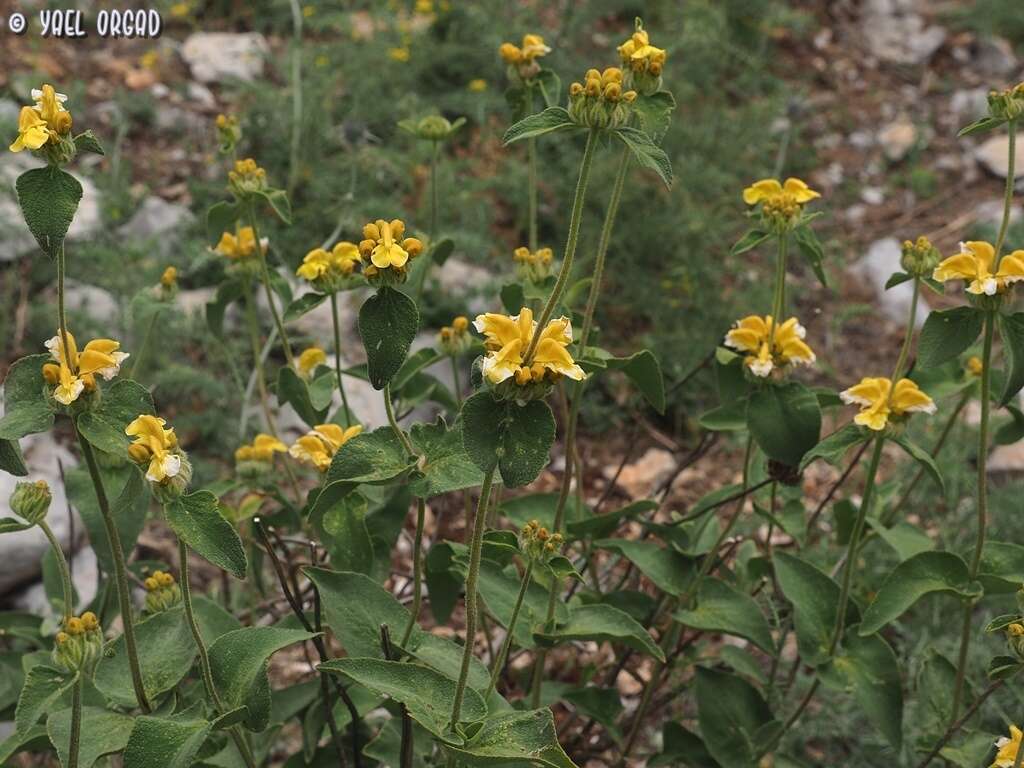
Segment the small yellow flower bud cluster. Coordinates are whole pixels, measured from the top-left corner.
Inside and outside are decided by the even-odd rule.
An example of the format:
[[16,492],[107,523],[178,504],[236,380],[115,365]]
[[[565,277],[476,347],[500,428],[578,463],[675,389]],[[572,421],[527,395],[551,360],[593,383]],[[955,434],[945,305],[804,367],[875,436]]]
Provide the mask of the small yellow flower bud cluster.
[[743,191],[744,202],[748,205],[761,204],[761,216],[765,226],[777,232],[784,232],[790,229],[799,221],[805,204],[819,197],[819,193],[813,190],[801,179],[790,177],[783,183],[776,179],[761,179]]
[[900,263],[903,270],[909,274],[921,277],[930,276],[942,259],[941,254],[925,236],[919,236],[916,241],[907,240],[903,242]]
[[69,672],[81,672],[90,676],[102,654],[103,644],[102,633],[97,615],[88,610],[79,617],[69,617],[64,624],[63,629],[57,633],[51,659],[59,669]]
[[531,80],[539,74],[541,70],[538,60],[551,51],[550,47],[546,45],[542,36],[534,34],[527,34],[523,37],[521,46],[506,42],[500,46],[499,53],[504,62],[508,65],[508,76],[513,82]]
[[230,154],[235,148],[242,136],[241,128],[236,117],[232,115],[219,114],[216,118],[215,123],[221,152],[225,154]]
[[235,161],[234,168],[228,173],[229,184],[233,191],[240,197],[245,197],[254,193],[265,191],[268,187],[266,171],[251,158]]
[[547,528],[541,525],[538,520],[530,520],[521,530],[521,545],[527,556],[537,562],[545,563],[552,557],[560,553],[564,543],[564,539],[560,533],[550,533]]
[[446,354],[454,357],[462,354],[472,345],[472,337],[468,334],[469,322],[465,316],[457,316],[453,320],[451,325],[442,327],[439,334],[439,345]]
[[1000,91],[992,90],[988,95],[989,114],[994,118],[1002,120],[1009,120],[1019,118],[1024,112],[1024,82]]
[[976,356],[971,356],[966,362],[965,367],[969,374],[975,377],[980,377],[983,371],[983,363],[980,357]]
[[9,148],[12,152],[18,153],[26,149],[34,151],[41,151],[52,164],[66,163],[74,157],[76,149],[71,130],[73,121],[71,114],[64,105],[68,97],[55,91],[51,85],[45,84],[39,89],[33,89],[31,94],[36,106],[25,106],[20,109],[18,124],[18,135]]
[[636,90],[623,90],[623,71],[615,67],[610,67],[601,72],[596,69],[587,70],[583,84],[575,81],[570,87],[569,113],[576,123],[590,127],[617,127],[626,123],[630,114],[630,105],[637,97]]
[[235,450],[236,472],[241,477],[254,479],[264,475],[272,470],[275,452],[287,453],[287,446],[275,437],[261,432],[254,439],[252,443],[242,445]]
[[551,267],[553,259],[553,252],[551,248],[545,247],[532,252],[526,247],[518,247],[513,253],[513,258],[517,266],[517,271],[522,279],[527,279],[535,283],[542,283],[551,273]]
[[401,129],[421,139],[433,141],[441,141],[447,139],[459,130],[467,121],[461,117],[452,122],[440,115],[429,115],[417,120],[403,120],[398,124]]
[[307,253],[295,274],[306,280],[321,293],[331,294],[354,286],[353,276],[357,267],[362,263],[362,256],[357,245],[345,240],[334,245],[331,252],[319,247]]
[[643,29],[642,22],[637,18],[636,29],[632,37],[617,48],[624,68],[627,72],[630,85],[643,94],[650,94],[660,90],[662,73],[667,57],[666,51],[650,44],[648,33]]
[[156,298],[162,301],[172,301],[177,294],[178,290],[178,271],[176,267],[168,265],[162,273],[158,284],[153,291]]
[[481,93],[487,90],[488,86],[487,80],[480,78],[475,78],[468,83],[467,87],[470,92],[477,93]]
[[364,276],[372,282],[379,284],[394,284],[404,282],[407,277],[407,263],[423,252],[423,244],[419,239],[411,237],[403,238],[405,231],[405,223],[399,219],[394,219],[389,222],[379,218],[376,222],[367,223],[363,229],[363,240],[359,243],[358,250],[362,257],[369,260],[370,264],[363,269]]
[[27,522],[34,525],[45,519],[48,512],[52,497],[49,487],[45,480],[40,480],[33,482],[18,482],[9,500],[10,508],[13,513]]
[[144,580],[144,584],[147,594],[145,600],[145,612],[152,614],[162,612],[178,604],[181,600],[181,591],[172,574],[157,570]]
[[180,496],[186,490],[191,479],[193,470],[186,454],[180,447],[173,428],[165,428],[165,419],[143,413],[126,427],[125,433],[134,439],[127,452],[130,459],[146,469],[145,477],[150,482],[152,491],[159,501],[166,503]]

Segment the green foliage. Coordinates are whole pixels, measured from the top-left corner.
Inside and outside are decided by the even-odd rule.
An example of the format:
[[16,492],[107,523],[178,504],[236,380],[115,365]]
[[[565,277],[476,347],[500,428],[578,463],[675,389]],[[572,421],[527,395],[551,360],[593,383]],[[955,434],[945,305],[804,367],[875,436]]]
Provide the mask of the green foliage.
[[18,177],[16,184],[18,199],[25,221],[42,250],[53,258],[57,258],[83,194],[82,186],[72,175],[54,166],[48,166],[27,171]]

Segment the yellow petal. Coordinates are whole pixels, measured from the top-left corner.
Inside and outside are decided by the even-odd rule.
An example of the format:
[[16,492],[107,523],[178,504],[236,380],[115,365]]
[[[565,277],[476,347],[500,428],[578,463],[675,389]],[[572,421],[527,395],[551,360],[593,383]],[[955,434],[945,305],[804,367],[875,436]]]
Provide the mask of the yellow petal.
[[972,254],[957,254],[943,260],[933,271],[933,279],[942,282],[959,279],[968,280],[974,279],[978,272],[978,261]]
[[909,379],[903,378],[897,383],[892,395],[891,404],[893,411],[897,414],[909,412],[918,412],[935,413],[936,407],[932,399],[918,388],[917,384]]
[[791,177],[786,179],[783,187],[786,192],[792,195],[798,203],[804,203],[821,196],[818,192],[811,190],[805,182],[795,177]]
[[775,179],[763,179],[756,182],[744,190],[743,195],[744,202],[749,205],[753,205],[771,195],[780,193],[783,190],[781,184]]

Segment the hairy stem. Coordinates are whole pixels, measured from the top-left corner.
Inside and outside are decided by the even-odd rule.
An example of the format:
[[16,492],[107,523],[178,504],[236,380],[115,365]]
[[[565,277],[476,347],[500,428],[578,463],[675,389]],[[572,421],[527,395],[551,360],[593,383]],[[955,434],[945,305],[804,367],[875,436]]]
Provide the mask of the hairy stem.
[[161,308],[156,308],[152,313],[144,334],[140,347],[136,350],[132,367],[127,378],[138,381],[136,374],[139,372],[141,364],[149,348],[156,323],[161,312]]
[[61,545],[47,522],[43,519],[39,521],[38,525],[46,537],[54,554],[61,580],[63,599],[63,609],[64,627],[67,628],[67,621],[73,616],[74,596],[69,566]]
[[259,259],[261,274],[261,280],[264,287],[267,300],[286,358],[288,365],[294,366],[294,359],[292,349],[274,298],[270,274],[265,252],[260,237],[254,203],[250,198],[248,205],[248,212],[249,222],[252,229],[255,243],[255,249]]
[[1015,184],[1016,132],[1016,119],[1008,121],[1008,169],[1004,194],[1004,201],[1003,214],[1000,227],[995,246],[996,256],[995,266],[998,267],[1002,252],[1009,223]]
[[82,695],[83,679],[80,671],[76,677],[72,690],[72,713],[70,727],[70,737],[67,768],[78,768],[79,763],[82,717]]
[[338,387],[341,395],[343,407],[343,417],[345,428],[351,427],[351,419],[346,392],[343,381],[342,368],[340,322],[337,301],[337,293],[332,291],[330,299],[331,303],[334,339],[335,355],[335,367]]
[[516,624],[529,586],[531,582],[534,565],[532,557],[528,562],[507,628],[505,637],[494,661],[488,688],[484,696],[484,701],[488,700],[496,685],[503,671],[506,659],[511,645]]
[[417,517],[414,538],[413,565],[413,599],[408,623],[403,633],[401,645],[405,647],[414,629],[417,625],[422,606],[423,554],[423,539],[425,523],[425,500],[417,497]]
[[538,249],[538,184],[537,159],[537,147],[536,138],[528,138],[527,143],[528,169],[528,245],[532,254]]
[[266,428],[272,435],[276,436],[276,427],[270,406],[265,373],[263,363],[258,320],[255,309],[255,300],[247,286],[244,292],[243,299],[244,309],[248,326],[258,390]]

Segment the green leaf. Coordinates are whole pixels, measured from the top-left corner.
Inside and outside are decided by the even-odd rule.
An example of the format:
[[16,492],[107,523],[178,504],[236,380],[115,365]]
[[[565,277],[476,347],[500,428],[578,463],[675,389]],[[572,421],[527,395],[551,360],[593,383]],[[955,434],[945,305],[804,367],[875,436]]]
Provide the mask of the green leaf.
[[[83,706],[82,712],[79,760],[78,764],[79,768],[90,768],[102,756],[121,752],[127,745],[133,726],[133,717],[93,706]],[[68,755],[70,744],[72,711],[68,708],[51,714],[47,722],[47,732],[51,742],[57,750],[62,765],[68,765]]]
[[873,602],[866,608],[859,632],[863,636],[872,634],[900,616],[922,597],[935,592],[948,594],[967,599],[979,597],[982,591],[980,585],[971,580],[967,565],[961,557],[951,552],[930,551],[921,553],[899,564],[888,576],[879,589]]
[[999,426],[996,431],[992,441],[997,445],[1009,445],[1015,443],[1024,438],[1024,412],[1012,404],[1007,404],[1003,407],[1010,414],[1011,420]]
[[1003,593],[1008,594],[1016,592],[1024,582],[1024,546],[1010,542],[986,541],[982,552],[978,577],[984,587],[986,595]]
[[690,588],[696,569],[694,560],[669,547],[664,547],[652,541],[646,541],[622,539],[604,539],[592,542],[594,547],[617,552],[634,564],[657,588],[675,597],[679,597]]
[[245,212],[243,204],[239,202],[220,201],[211,206],[207,213],[207,234],[210,241],[217,244],[223,233],[228,232],[234,234],[239,220],[244,216]]
[[748,403],[746,399],[741,399],[721,405],[702,414],[699,418],[700,426],[710,431],[738,431],[747,429],[747,421],[746,416]]
[[552,711],[547,707],[539,709],[498,713],[488,716],[482,728],[465,746],[446,746],[447,751],[457,757],[457,764],[483,768],[489,766],[526,762],[532,765],[550,768],[577,768],[558,743]]
[[930,453],[911,441],[904,434],[891,438],[912,457],[936,484],[940,491],[944,491],[944,482],[937,464]]
[[322,512],[321,524],[326,536],[326,543],[331,556],[331,562],[334,568],[370,575],[372,571],[374,562],[374,549],[365,521],[368,506],[366,498],[357,493],[351,493],[343,496],[325,509],[321,509],[318,498],[317,508]]
[[[299,377],[295,370],[289,366],[283,366],[278,369],[277,391],[278,399],[291,405],[302,420],[312,429],[317,425],[325,422],[328,408],[324,407],[319,409],[315,407],[312,401],[310,389],[306,381]],[[333,373],[330,379],[333,383]]]
[[[122,547],[128,552],[133,548],[145,524],[150,498],[142,473],[133,465],[124,465],[116,467],[101,467],[100,474],[107,496],[114,499],[111,515],[117,528]],[[115,567],[94,486],[88,472],[82,468],[77,468],[66,473],[65,480],[69,499],[80,514],[91,544],[104,573],[112,573]]]
[[9,517],[0,518],[0,534],[19,532],[33,527],[33,524]]
[[4,471],[15,476],[23,477],[28,475],[28,470],[24,462],[17,440],[0,439],[0,470]]
[[758,731],[772,721],[771,711],[761,695],[751,684],[739,677],[728,673],[697,666],[695,688],[700,728],[704,743],[709,753],[723,766],[730,768],[752,768],[756,754]]
[[209,646],[209,655],[214,683],[224,706],[228,710],[243,706],[248,707],[247,728],[257,732],[265,730],[269,722],[270,712],[270,691],[267,676],[267,661],[272,654],[290,645],[311,639],[314,635],[304,631],[264,626],[242,628],[222,635]]
[[[411,717],[436,736],[458,739],[448,728],[452,712],[457,682],[428,667],[410,663],[371,658],[345,658],[331,660],[320,665],[318,669],[345,676],[379,695],[385,695],[405,705]],[[487,716],[487,706],[479,693],[467,686],[461,710],[461,722],[472,722],[481,720]]]
[[878,521],[868,518],[868,523],[879,536],[895,550],[901,562],[922,552],[934,549],[934,542],[923,532],[909,523],[901,521],[888,528]]
[[362,433],[349,440],[335,455],[325,477],[325,487],[342,481],[353,486],[360,484],[378,484],[387,483],[410,469],[415,463],[415,459],[408,455],[402,443],[390,427],[382,427],[368,433]]
[[768,457],[788,466],[798,467],[805,453],[818,445],[821,426],[821,412],[815,394],[803,385],[793,381],[780,385],[767,385],[753,392],[750,397],[747,408],[747,423],[752,437]]
[[102,156],[105,155],[104,149],[91,129],[86,131],[74,137],[74,143],[78,152],[88,152]]
[[630,356],[622,358],[616,357],[609,357],[605,361],[609,369],[621,371],[633,382],[650,405],[659,413],[663,413],[666,407],[664,380],[660,364],[657,358],[651,350],[645,349]]
[[991,681],[1010,679],[1024,669],[1024,664],[1015,657],[1002,655],[991,658],[987,671],[987,676]]
[[659,509],[661,504],[652,499],[642,499],[633,502],[613,512],[592,516],[581,520],[568,522],[566,526],[566,534],[574,539],[597,538],[609,537],[624,520],[631,520],[645,513]]
[[553,632],[534,632],[535,640],[551,645],[580,640],[608,641],[620,643],[651,656],[660,661],[664,661],[664,654],[659,646],[655,644],[644,627],[624,612],[607,604],[594,604],[570,608],[569,619],[565,622],[557,625]]
[[17,196],[26,223],[43,251],[55,259],[62,246],[83,194],[82,186],[73,176],[55,166],[27,170],[16,181]]
[[692,610],[679,610],[674,615],[677,620],[685,625],[696,629],[734,635],[748,640],[769,655],[774,655],[775,651],[769,625],[756,601],[745,592],[740,591],[717,579],[707,578],[700,583],[696,607]]
[[136,382],[128,379],[120,379],[102,390],[99,407],[85,412],[75,418],[78,429],[94,448],[116,456],[126,456],[130,439],[124,432],[128,424],[140,415],[155,413],[152,397],[149,391]]
[[[504,627],[508,628],[516,599],[523,579],[513,565],[505,567],[490,560],[484,560],[480,570],[479,593],[490,614]],[[535,644],[532,632],[533,625],[546,621],[549,590],[531,579],[514,631],[514,640],[519,647],[532,648]],[[569,611],[563,602],[557,601],[554,616],[556,622],[564,622],[569,618]],[[459,570],[460,582],[464,582],[465,567]]]
[[4,740],[0,744],[0,765],[5,765],[10,758],[22,751],[42,751],[50,748],[45,726],[38,725],[25,732],[15,730]]
[[[794,623],[800,653],[805,663],[816,666],[829,660],[829,651],[835,627],[840,588],[830,577],[808,562],[784,552],[777,552],[774,559],[775,574],[783,593],[794,609]],[[852,605],[848,609],[847,621],[855,609]]]
[[430,347],[426,347],[415,352],[406,359],[392,381],[392,393],[398,393],[420,372],[445,358],[445,355]]
[[898,662],[892,649],[878,634],[872,634],[866,637],[857,633],[856,629],[851,627],[844,640],[841,651],[832,662],[820,670],[820,678],[825,686],[835,691],[849,691],[871,724],[882,733],[895,750],[900,751],[902,744],[902,722],[903,704],[901,675]]
[[208,491],[197,491],[174,500],[164,507],[166,520],[173,531],[190,548],[213,564],[227,571],[240,580],[245,578],[247,567],[245,550],[233,525],[222,516],[216,496]]
[[543,401],[536,400],[520,405],[514,401],[496,401],[488,391],[482,391],[466,400],[461,413],[463,442],[467,455],[482,471],[487,472],[498,466],[505,486],[510,488],[525,485],[533,481],[547,464],[555,433],[555,421],[550,409]]
[[278,189],[269,189],[258,193],[270,206],[278,218],[287,225],[291,225],[292,221],[292,217],[291,204],[288,195],[284,190]]
[[293,300],[286,308],[283,315],[283,322],[289,323],[300,318],[320,305],[329,298],[327,294],[323,294],[314,292],[310,292],[302,295]]
[[29,669],[18,699],[15,716],[16,727],[19,732],[27,732],[54,704],[66,692],[70,690],[75,680],[75,676],[43,664],[39,664]]
[[643,167],[656,172],[667,188],[671,188],[673,181],[673,174],[670,160],[664,150],[657,146],[649,135],[642,130],[626,126],[614,129],[615,135],[627,146],[639,164]]
[[358,329],[367,353],[369,381],[375,389],[381,390],[400,369],[419,326],[420,318],[415,302],[403,292],[385,285],[363,303],[359,314]]
[[644,131],[656,142],[660,142],[664,136],[671,122],[671,117],[676,105],[675,99],[669,91],[658,91],[652,94],[640,95],[633,103],[633,111],[639,118],[640,124]]
[[886,282],[884,288],[886,290],[914,279],[914,275],[903,272],[894,272]]
[[553,106],[546,109],[540,113],[527,116],[510,127],[503,136],[503,144],[507,145],[523,139],[537,137],[559,131],[569,130],[577,127],[565,109],[557,106]]
[[204,720],[183,720],[152,716],[140,716],[135,719],[124,754],[124,768],[189,768],[211,730],[211,723]]
[[972,307],[964,306],[947,310],[933,311],[929,314],[921,331],[918,343],[918,365],[923,368],[936,366],[958,356],[966,350],[975,342],[982,330],[984,313]]
[[465,449],[461,429],[457,427],[448,429],[443,419],[439,417],[434,424],[414,424],[410,431],[410,440],[421,458],[419,466],[422,476],[411,484],[412,494],[425,499],[455,491],[479,486],[483,480],[483,473],[470,458]]
[[755,248],[773,236],[772,232],[754,228],[746,232],[732,247],[731,254],[735,256],[745,253]]
[[976,768],[987,763],[992,753],[992,746],[998,739],[995,735],[983,732],[968,733],[958,744],[945,746],[938,755],[959,768]]
[[41,354],[24,357],[14,362],[8,370],[4,385],[4,414],[0,419],[0,439],[16,440],[27,435],[47,431],[52,427],[54,419],[53,408],[46,393],[48,388],[42,374],[42,365],[53,360],[50,355]]
[[959,138],[991,131],[999,127],[1007,122],[1006,119],[987,116],[973,122],[964,127],[958,132],[957,137]]
[[997,314],[998,326],[1007,362],[1007,374],[1004,387],[999,399],[1000,407],[1005,406],[1024,386],[1024,312],[1007,315]]
[[687,768],[721,768],[719,764],[710,754],[701,738],[678,723],[667,721],[664,726],[662,733],[662,751],[648,761],[649,768],[654,768],[687,766]]
[[869,438],[863,429],[853,424],[849,424],[827,436],[805,454],[801,464],[801,469],[805,468],[816,459],[820,458],[834,466],[838,466],[849,449],[864,442]]
[[433,263],[439,266],[443,266],[454,250],[455,244],[451,238],[445,237],[432,244],[430,250],[430,257]]
[[803,255],[807,259],[819,282],[823,287],[827,287],[827,279],[823,268],[824,252],[821,244],[813,230],[808,226],[799,226],[794,231],[794,238],[799,249]]

